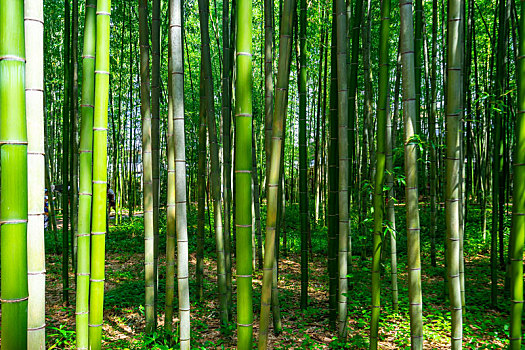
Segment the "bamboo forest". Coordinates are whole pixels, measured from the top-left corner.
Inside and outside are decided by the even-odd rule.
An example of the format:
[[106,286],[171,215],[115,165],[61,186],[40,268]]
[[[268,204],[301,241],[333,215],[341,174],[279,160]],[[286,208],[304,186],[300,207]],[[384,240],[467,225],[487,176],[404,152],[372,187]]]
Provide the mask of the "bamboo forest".
[[525,0],[314,0],[0,0],[0,350],[85,349],[373,349],[523,349],[525,206]]

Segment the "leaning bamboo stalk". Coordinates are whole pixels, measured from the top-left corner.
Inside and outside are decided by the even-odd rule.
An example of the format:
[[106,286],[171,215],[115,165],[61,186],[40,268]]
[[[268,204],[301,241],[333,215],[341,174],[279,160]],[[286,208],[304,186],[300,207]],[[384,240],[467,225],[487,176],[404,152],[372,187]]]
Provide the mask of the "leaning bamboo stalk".
[[23,0],[1,0],[0,5],[0,156],[1,163],[0,184],[1,191],[0,212],[0,237],[1,251],[10,253],[1,254],[1,300],[2,326],[1,331],[2,349],[27,349],[28,303],[28,284],[27,243],[28,210],[27,151],[28,147],[26,126],[25,93],[24,5]]
[[90,274],[90,237],[92,194],[93,117],[94,107],[94,83],[96,24],[96,0],[90,0],[86,2],[84,33],[83,72],[81,107],[81,121],[79,154],[80,167],[78,231],[77,269],[76,318],[76,344],[78,349],[88,349],[89,282]]
[[261,302],[259,341],[258,348],[267,350],[270,306],[272,291],[273,268],[274,268],[277,221],[280,200],[279,191],[282,169],[282,150],[284,146],[284,130],[287,101],[287,94],[289,82],[290,60],[292,45],[292,39],[291,35],[293,23],[293,12],[295,8],[295,0],[285,0],[283,5],[279,51],[279,58],[272,131],[269,174],[268,181],[267,200],[268,206],[266,224],[266,233]]
[[26,61],[25,91],[26,95],[26,114],[28,138],[27,155],[27,164],[28,178],[32,178],[28,185],[28,224],[27,228],[28,244],[27,248],[28,260],[28,289],[29,293],[28,308],[28,331],[27,335],[28,349],[45,349],[45,258],[44,235],[44,215],[42,201],[45,195],[44,120],[44,70],[43,59],[44,55],[43,42],[44,23],[43,18],[43,1],[24,1],[24,13]]
[[111,0],[97,0],[96,36],[95,85],[93,131],[93,211],[91,230],[91,260],[90,293],[89,327],[89,348],[95,350],[101,349],[103,314],[103,307],[105,268],[106,205],[107,193],[107,134],[109,83],[110,20]]
[[208,132],[210,148],[211,168],[211,196],[213,204],[215,236],[216,236],[217,266],[220,312],[221,325],[226,326],[229,321],[229,316],[227,304],[227,287],[224,239],[223,226],[223,216],[221,204],[219,151],[218,148],[214,101],[212,97],[214,96],[213,87],[212,65],[210,53],[209,20],[209,0],[199,0],[199,7],[201,31],[203,71],[204,71],[204,85],[206,94],[209,98],[206,99],[206,115],[208,127]]

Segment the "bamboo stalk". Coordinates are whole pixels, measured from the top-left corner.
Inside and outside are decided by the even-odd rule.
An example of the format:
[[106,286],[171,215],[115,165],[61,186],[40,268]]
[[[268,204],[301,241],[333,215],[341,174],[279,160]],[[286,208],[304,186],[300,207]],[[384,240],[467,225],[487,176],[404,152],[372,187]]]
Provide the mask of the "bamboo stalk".
[[27,152],[28,148],[26,124],[25,83],[24,4],[22,0],[13,1],[3,0],[0,3],[0,153],[1,168],[0,179],[1,184],[0,219],[0,243],[2,252],[10,252],[1,254],[1,296],[2,326],[1,331],[2,349],[27,349],[28,308],[28,284],[27,241],[28,219],[28,179]]

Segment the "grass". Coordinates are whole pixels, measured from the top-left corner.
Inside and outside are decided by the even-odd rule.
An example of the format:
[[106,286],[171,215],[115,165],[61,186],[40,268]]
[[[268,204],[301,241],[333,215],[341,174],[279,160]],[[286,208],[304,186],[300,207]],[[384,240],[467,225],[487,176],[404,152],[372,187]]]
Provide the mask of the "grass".
[[[270,346],[275,349],[362,349],[368,347],[370,311],[370,265],[371,223],[366,225],[361,233],[353,226],[354,255],[348,303],[348,337],[345,341],[337,339],[328,322],[328,278],[326,270],[326,228],[314,225],[312,229],[313,260],[310,265],[309,306],[305,311],[299,309],[300,287],[300,271],[298,206],[287,206],[285,228],[288,245],[286,253],[281,251],[279,282],[280,301],[283,331],[279,336],[270,335]],[[171,335],[163,334],[163,321],[165,283],[165,217],[161,218],[158,323],[158,333],[144,335],[144,247],[142,218],[136,217],[111,228],[107,243],[104,328],[104,349],[176,349],[178,345],[168,342]],[[490,269],[488,249],[489,242],[483,242],[480,230],[481,218],[479,209],[471,207],[465,233],[466,307],[464,314],[464,347],[468,349],[500,349],[506,346],[508,336],[509,300],[508,293],[504,292],[504,272],[499,275],[501,297],[497,308],[490,308]],[[196,301],[195,271],[196,225],[195,211],[192,207],[189,216],[190,260],[190,295],[192,310],[192,349],[235,349],[236,331],[233,325],[221,333],[218,320],[215,254],[214,240],[206,221],[204,301]],[[438,221],[438,267],[430,266],[430,239],[425,223],[429,222],[427,207],[421,210],[422,234],[422,256],[423,310],[425,349],[449,349],[450,312],[445,297],[443,251],[444,221]],[[399,312],[394,314],[392,308],[389,260],[382,263],[382,277],[380,336],[380,349],[408,349],[410,336],[406,260],[406,237],[404,233],[404,208],[400,206],[397,211],[399,264]],[[48,349],[74,349],[74,273],[70,273],[71,305],[67,306],[61,302],[61,257],[53,254],[53,235],[48,232],[47,277],[47,329]],[[254,271],[254,346],[258,333],[258,321],[260,306],[261,271]],[[175,319],[175,338],[178,319]],[[359,250],[365,250],[364,259]],[[235,305],[235,280],[233,289]],[[504,237],[508,240],[508,229]]]

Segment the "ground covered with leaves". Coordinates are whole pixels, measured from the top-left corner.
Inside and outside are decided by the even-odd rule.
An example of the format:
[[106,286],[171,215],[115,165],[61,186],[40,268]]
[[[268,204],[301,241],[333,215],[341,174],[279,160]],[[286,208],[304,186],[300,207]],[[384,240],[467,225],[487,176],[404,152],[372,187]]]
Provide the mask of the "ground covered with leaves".
[[[370,256],[368,246],[371,241],[367,236],[370,228],[365,226],[361,234],[354,230],[354,252],[364,251],[353,259],[349,277],[350,289],[348,297],[348,337],[346,342],[336,338],[336,333],[328,324],[328,286],[326,240],[326,228],[319,226],[312,227],[313,259],[310,264],[309,307],[300,311],[300,273],[299,240],[297,206],[287,208],[286,232],[288,245],[286,252],[281,252],[279,270],[279,294],[283,331],[278,335],[270,334],[270,346],[274,349],[368,349],[371,295]],[[144,335],[144,246],[142,217],[134,217],[112,227],[107,241],[104,328],[103,349],[178,349],[177,343],[170,344],[170,336],[177,337],[176,331],[172,336],[164,333],[165,254],[160,257],[159,281],[158,332]],[[504,291],[504,272],[500,272],[500,298],[497,308],[490,307],[490,272],[488,242],[483,241],[480,229],[480,212],[472,209],[466,230],[465,243],[466,310],[464,314],[464,347],[471,349],[501,349],[507,344],[509,311],[508,293]],[[205,263],[204,300],[198,301],[196,297],[195,272],[196,218],[193,210],[189,213],[190,231],[190,271],[193,278],[190,285],[192,341],[193,349],[234,349],[236,342],[235,322],[227,329],[219,330],[214,239],[207,228],[205,247]],[[444,281],[443,247],[444,223],[440,222],[438,228],[440,246],[437,253],[438,261],[437,268],[430,265],[430,240],[424,228],[422,232],[422,253],[423,313],[425,349],[449,349],[450,315]],[[409,349],[410,341],[406,257],[406,238],[403,233],[403,208],[400,206],[398,219],[399,313],[394,313],[392,308],[390,262],[383,261],[381,294],[380,349]],[[47,329],[48,349],[74,349],[75,336],[74,331],[74,272],[70,273],[71,288],[69,306],[62,301],[61,256],[55,254],[53,234],[48,233],[46,239],[48,244],[47,265]],[[257,340],[262,278],[261,270],[255,269],[253,282],[254,310],[254,349]],[[165,237],[163,217],[161,218],[161,237]],[[387,243],[383,257],[388,257],[390,249]],[[160,251],[165,251],[165,242],[161,239]],[[422,224],[428,219],[423,208]],[[235,305],[235,280],[233,291]],[[178,320],[174,319],[176,329]]]

